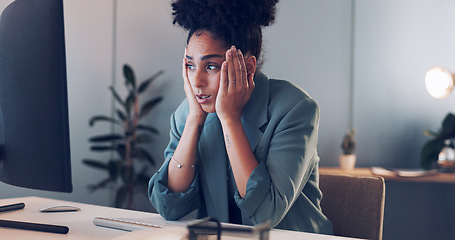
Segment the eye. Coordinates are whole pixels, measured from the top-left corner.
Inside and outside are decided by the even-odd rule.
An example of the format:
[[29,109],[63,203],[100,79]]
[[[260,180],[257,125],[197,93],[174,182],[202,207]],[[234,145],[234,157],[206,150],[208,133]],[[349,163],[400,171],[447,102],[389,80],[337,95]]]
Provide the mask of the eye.
[[207,67],[208,70],[215,70],[219,68],[219,66],[217,65],[209,64]]
[[186,66],[189,70],[194,70],[195,68],[191,63],[187,63]]

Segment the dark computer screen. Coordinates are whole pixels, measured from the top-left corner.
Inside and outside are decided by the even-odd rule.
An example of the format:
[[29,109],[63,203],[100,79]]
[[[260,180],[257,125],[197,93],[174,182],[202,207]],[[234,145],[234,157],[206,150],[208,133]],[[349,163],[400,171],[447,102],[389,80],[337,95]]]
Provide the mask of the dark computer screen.
[[0,15],[0,180],[11,185],[35,189],[63,192],[72,192],[70,152],[68,110],[65,47],[63,7],[63,0],[16,0],[6,7]]

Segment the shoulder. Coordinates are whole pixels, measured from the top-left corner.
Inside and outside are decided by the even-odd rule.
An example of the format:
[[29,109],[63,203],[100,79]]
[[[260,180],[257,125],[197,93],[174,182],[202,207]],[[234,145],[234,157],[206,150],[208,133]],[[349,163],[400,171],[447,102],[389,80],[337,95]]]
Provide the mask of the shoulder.
[[298,86],[291,82],[286,80],[273,79],[269,79],[268,84],[269,82],[269,111],[279,109],[288,112],[296,108],[300,109],[305,108],[303,109],[309,110],[318,111],[319,107],[318,103],[304,90]]
[[309,99],[313,100],[312,99],[310,95],[304,90],[290,81],[277,79],[269,79],[270,95],[272,97],[279,97],[286,96],[294,98],[296,98],[296,100]]
[[319,115],[319,107],[316,101],[304,90],[291,82],[286,80],[270,79],[263,73],[258,70],[255,75],[255,87],[249,103],[245,108],[244,113],[245,118],[252,122],[256,126],[260,127],[267,122],[279,122],[287,116],[293,118],[299,119],[306,118],[318,119]]

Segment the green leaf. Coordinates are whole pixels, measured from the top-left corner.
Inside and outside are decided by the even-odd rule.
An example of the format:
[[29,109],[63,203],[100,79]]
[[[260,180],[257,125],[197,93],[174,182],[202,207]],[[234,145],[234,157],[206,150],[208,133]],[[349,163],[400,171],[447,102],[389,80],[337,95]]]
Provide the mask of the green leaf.
[[[134,129],[132,127],[129,127],[124,133],[126,137],[131,137],[133,135],[134,131]],[[131,122],[127,123],[129,124],[129,126],[133,125],[132,124]]]
[[115,149],[121,158],[124,159],[126,158],[126,148],[124,144],[117,144],[119,145],[115,146]]
[[108,166],[109,176],[113,179],[117,179],[118,174],[120,166],[121,166],[121,161],[117,160],[111,160],[110,162],[109,160]]
[[145,134],[138,134],[136,138],[136,142],[139,143],[149,143],[151,141],[151,137],[149,135]]
[[439,138],[426,142],[422,148],[421,153],[421,166],[425,169],[430,169],[435,161],[437,161],[438,157],[438,156],[444,145],[444,139]]
[[138,174],[138,176],[141,175],[147,174],[146,173],[148,169],[148,167],[147,166],[143,166],[141,170]]
[[134,175],[134,171],[133,167],[129,166],[123,165],[121,169],[122,178],[126,185],[129,185],[133,183]]
[[155,166],[155,162],[153,158],[146,150],[142,148],[138,148],[137,151],[138,156],[137,154],[137,156],[139,159],[148,161],[152,166]]
[[99,145],[95,145],[91,147],[92,152],[93,151],[97,151],[99,152],[108,151],[115,150],[118,148],[114,145],[115,146],[107,146]]
[[140,94],[144,92],[148,87],[153,80],[157,78],[165,72],[162,70],[161,70],[159,71],[153,75],[153,76],[141,83],[138,89],[138,93]]
[[107,178],[103,180],[96,184],[89,185],[87,186],[90,191],[90,193],[91,193],[99,189],[99,188],[103,188],[107,186],[106,185],[110,182],[114,180],[115,179]]
[[109,134],[105,135],[102,135],[93,137],[88,140],[91,142],[103,142],[112,141],[123,140],[123,136],[118,134]]
[[122,99],[115,89],[111,86],[110,85],[110,89],[113,95],[115,100],[119,103],[126,109],[127,109],[126,106],[125,102]]
[[141,109],[139,114],[139,118],[141,118],[147,115],[156,105],[162,101],[162,97],[160,96],[161,97],[157,97],[151,100],[150,100],[143,105]]
[[93,127],[96,122],[101,121],[105,121],[110,122],[116,124],[121,124],[115,119],[110,117],[98,115],[99,116],[96,116],[92,117],[89,121],[89,126],[92,127]]
[[155,128],[153,127],[140,124],[138,124],[137,129],[139,130],[143,130],[148,131],[155,134],[159,134],[159,131]]
[[117,152],[122,159],[125,159],[126,153],[126,151],[125,144],[121,143],[116,143],[118,144],[108,146],[102,145],[95,145],[91,147],[91,150],[96,152],[115,151]]
[[127,64],[126,63],[123,67],[123,71],[126,82],[125,81],[126,86],[131,86],[132,89],[136,89],[136,80],[134,72],[132,68]]
[[150,180],[151,176],[149,176],[144,173],[140,173],[140,175],[139,173],[136,179],[136,183],[146,186],[148,186],[148,184]]
[[134,91],[131,91],[126,99],[126,104],[128,111],[128,113],[130,113],[132,108],[133,108],[133,106],[136,101],[137,100],[136,95]]
[[423,133],[425,136],[437,138],[439,137],[439,133],[434,132],[430,130],[425,130]]
[[104,170],[108,169],[108,164],[105,163],[98,160],[88,159],[82,159],[83,163],[89,166],[97,169]]
[[125,122],[127,120],[126,116],[121,110],[117,109],[116,111],[117,115],[121,121]]
[[116,194],[115,203],[115,207],[120,208],[121,208],[123,204],[126,200],[128,192],[128,190],[127,186],[123,185],[125,186],[120,187],[117,192]]
[[451,138],[455,137],[455,115],[454,115],[450,113],[444,118],[442,125],[441,134],[441,136],[444,138]]

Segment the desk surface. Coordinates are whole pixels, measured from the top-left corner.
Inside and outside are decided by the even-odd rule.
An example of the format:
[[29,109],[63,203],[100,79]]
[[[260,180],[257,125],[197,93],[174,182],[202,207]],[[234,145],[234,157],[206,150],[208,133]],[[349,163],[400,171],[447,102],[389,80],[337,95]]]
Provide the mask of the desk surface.
[[[144,239],[163,239],[163,230],[154,230],[156,229],[136,231],[131,233],[123,231],[95,226],[93,223],[93,219],[98,216],[125,218],[145,218],[156,217],[158,221],[165,221],[162,217],[157,214],[113,208],[72,202],[44,198],[36,197],[27,197],[23,198],[0,199],[0,205],[6,205],[14,203],[24,202],[26,207],[22,210],[0,213],[0,219],[18,221],[24,221],[68,226],[70,230],[68,234],[57,234],[4,228],[0,228],[0,236],[4,239],[33,239],[37,240],[42,239],[50,240],[57,239],[82,239],[86,240],[93,239],[99,240],[106,239],[131,239],[132,236],[135,240]],[[270,239],[298,239],[327,240],[350,239],[331,236],[292,231],[272,230],[270,233]],[[57,204],[69,204],[78,206],[82,210],[75,212],[43,213],[38,210],[48,206]],[[143,235],[142,231],[149,231]],[[176,239],[181,239],[181,236]]]
[[[406,177],[386,175],[380,175],[386,180],[396,181],[411,182],[422,182],[445,183],[455,183],[455,173],[439,173],[435,175],[426,176],[412,177]],[[371,168],[355,168],[349,171],[343,170],[338,167],[320,167],[319,170],[320,172],[327,173],[346,174],[358,176],[371,176],[376,175],[372,173]]]

